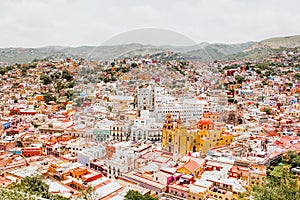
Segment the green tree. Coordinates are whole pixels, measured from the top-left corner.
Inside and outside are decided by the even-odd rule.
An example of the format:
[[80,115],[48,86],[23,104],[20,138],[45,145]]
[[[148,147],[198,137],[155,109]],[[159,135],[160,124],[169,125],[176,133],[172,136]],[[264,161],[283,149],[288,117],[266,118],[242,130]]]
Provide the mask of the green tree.
[[271,113],[271,112],[270,108],[264,108],[263,111],[264,112],[268,115],[272,114]]
[[291,200],[300,199],[300,195],[299,184],[297,184],[297,181],[290,172],[288,167],[281,167],[276,169],[277,172],[270,175],[263,186],[254,186],[252,194],[255,200]]
[[55,87],[55,91],[58,92],[61,90],[65,87],[61,80],[58,80],[56,83]]
[[245,77],[244,76],[237,75],[236,74],[235,79],[240,85],[245,79]]
[[300,80],[300,74],[298,73],[293,76],[298,80]]
[[[49,186],[45,183],[42,180],[39,176],[33,176],[31,177],[27,176],[18,183],[14,183],[7,188],[20,194],[24,194],[33,195],[44,198],[48,199],[59,200],[69,200],[69,198],[66,198],[60,195],[54,195],[49,192]],[[18,198],[21,199],[28,199],[26,198]]]
[[74,91],[72,90],[67,90],[66,94],[65,95],[67,96],[68,100],[71,100],[72,99],[74,95]]
[[5,68],[0,68],[0,74],[3,75],[7,72],[9,71]]
[[73,82],[68,82],[65,87],[68,88],[73,88],[75,85],[75,81],[71,81]]
[[108,106],[108,109],[111,113],[113,108],[112,106]]
[[292,159],[292,166],[295,167],[299,167],[300,165],[300,156],[296,155],[298,156]]
[[254,71],[258,74],[261,74],[261,70],[257,69]]
[[282,161],[287,164],[291,164],[294,158],[295,159],[298,155],[293,151],[289,150],[289,152],[288,150],[284,156],[283,154]]
[[97,200],[101,197],[95,192],[95,188],[94,188],[90,186],[89,186],[85,189],[80,190],[80,192],[79,197],[84,200]]
[[22,77],[26,76],[27,72],[27,68],[23,67],[21,71],[22,71]]
[[62,78],[67,80],[68,81],[72,80],[73,78],[73,77],[69,72],[68,70],[64,69],[62,72]]
[[265,72],[264,71],[264,75],[268,77],[269,76],[273,73],[269,70]]
[[147,195],[143,195],[141,194],[137,191],[133,190],[129,190],[124,197],[125,197],[125,200],[158,200],[158,198],[157,197],[153,197],[148,194]]
[[40,78],[41,81],[42,79],[42,83],[45,85],[50,84],[52,81],[50,77],[46,75],[42,75]]
[[44,100],[46,104],[47,102],[47,104],[51,101],[55,101],[58,99],[50,93],[46,92],[41,94],[45,95],[44,96]]
[[21,180],[21,183],[14,184],[9,188],[12,189],[16,189],[14,190],[25,192],[34,195],[40,196],[44,198],[50,198],[49,191],[48,193],[49,187],[49,186],[42,181],[40,177],[36,176],[30,177],[28,176]]
[[20,192],[14,190],[10,190],[6,188],[0,188],[0,199],[3,200],[24,200],[22,199],[31,200],[36,200],[35,196],[32,196],[26,193]]

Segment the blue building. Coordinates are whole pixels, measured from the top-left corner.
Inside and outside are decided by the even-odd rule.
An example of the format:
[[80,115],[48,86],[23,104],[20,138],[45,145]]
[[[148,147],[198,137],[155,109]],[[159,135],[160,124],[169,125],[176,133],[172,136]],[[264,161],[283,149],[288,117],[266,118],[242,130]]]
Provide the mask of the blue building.
[[110,138],[110,130],[108,129],[97,129],[99,128],[93,130],[93,137],[94,137],[96,142],[103,142],[108,139]]

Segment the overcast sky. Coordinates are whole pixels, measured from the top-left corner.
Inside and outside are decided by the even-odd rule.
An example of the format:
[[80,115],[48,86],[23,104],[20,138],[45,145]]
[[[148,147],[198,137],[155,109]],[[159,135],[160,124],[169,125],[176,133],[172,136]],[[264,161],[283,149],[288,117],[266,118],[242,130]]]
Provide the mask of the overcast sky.
[[105,1],[99,0],[0,0],[0,47],[37,47],[49,45],[66,45],[70,46],[91,45],[101,45],[104,41],[117,34],[131,30],[141,28],[162,28],[172,30],[183,34],[197,42],[214,42],[233,43],[250,41],[258,41],[269,37],[280,36],[295,35],[300,34],[300,11],[300,0],[117,0],[109,0]]

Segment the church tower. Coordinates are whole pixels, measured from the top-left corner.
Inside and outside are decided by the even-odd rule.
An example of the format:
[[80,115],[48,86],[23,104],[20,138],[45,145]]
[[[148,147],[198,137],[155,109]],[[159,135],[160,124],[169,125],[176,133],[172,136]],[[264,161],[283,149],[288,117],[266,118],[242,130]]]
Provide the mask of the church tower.
[[167,151],[172,152],[174,139],[175,132],[174,129],[174,123],[172,117],[170,113],[167,113],[165,119],[162,132],[162,148]]
[[173,130],[174,129],[174,125],[172,117],[170,113],[167,113],[164,121],[164,127],[163,128],[167,130]]

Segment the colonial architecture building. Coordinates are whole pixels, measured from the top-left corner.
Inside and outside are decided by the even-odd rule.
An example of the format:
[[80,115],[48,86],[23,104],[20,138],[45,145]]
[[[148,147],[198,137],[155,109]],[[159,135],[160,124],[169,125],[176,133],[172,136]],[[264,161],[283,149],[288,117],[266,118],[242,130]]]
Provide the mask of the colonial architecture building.
[[172,153],[177,154],[185,155],[191,152],[198,152],[202,155],[205,155],[208,149],[213,147],[225,145],[230,144],[233,140],[233,135],[224,131],[224,129],[220,130],[214,128],[214,124],[212,120],[208,118],[204,118],[200,119],[196,126],[186,126],[179,117],[176,123],[172,120],[171,114],[168,113],[166,116],[164,125],[162,133],[162,148]]

